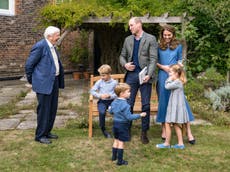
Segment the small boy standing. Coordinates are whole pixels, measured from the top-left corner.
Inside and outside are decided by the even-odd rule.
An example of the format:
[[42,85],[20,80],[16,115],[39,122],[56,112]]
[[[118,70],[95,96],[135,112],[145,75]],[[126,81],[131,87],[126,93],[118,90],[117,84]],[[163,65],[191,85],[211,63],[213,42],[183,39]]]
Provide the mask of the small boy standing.
[[141,118],[146,116],[146,112],[142,112],[141,114],[131,114],[130,107],[130,106],[127,101],[127,100],[130,96],[130,87],[128,84],[124,83],[119,83],[115,88],[115,92],[118,97],[118,98],[113,101],[109,109],[109,114],[110,112],[113,116],[113,125],[114,141],[112,149],[112,161],[118,160],[117,161],[117,165],[128,165],[128,162],[124,160],[123,159],[124,146],[124,142],[131,140],[130,139],[129,131],[130,121],[133,120]]
[[117,81],[111,78],[111,74],[112,70],[110,66],[106,64],[103,64],[98,70],[99,73],[101,77],[101,79],[96,82],[95,85],[91,88],[90,93],[95,97],[99,99],[97,103],[97,105],[99,113],[99,122],[101,130],[103,134],[106,138],[111,138],[111,135],[106,131],[105,124],[105,119],[106,111],[112,102],[116,97],[116,95],[114,91],[115,86],[117,85]]

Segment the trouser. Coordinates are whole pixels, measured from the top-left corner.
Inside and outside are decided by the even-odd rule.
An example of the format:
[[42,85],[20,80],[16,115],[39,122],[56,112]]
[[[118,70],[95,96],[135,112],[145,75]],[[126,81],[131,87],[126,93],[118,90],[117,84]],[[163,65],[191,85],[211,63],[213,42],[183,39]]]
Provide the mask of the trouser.
[[37,110],[37,127],[35,133],[35,139],[39,139],[48,135],[51,131],[53,127],[56,116],[58,104],[59,85],[58,81],[58,77],[55,77],[55,79],[52,92],[48,96],[47,94],[43,94],[37,93],[37,99],[38,103]]
[[99,124],[102,131],[105,131],[105,119],[106,111],[111,104],[113,100],[105,100],[99,99],[97,104],[99,113]]
[[[146,116],[141,118],[142,122],[141,127],[142,127],[142,131],[145,132],[148,130],[149,130],[150,118],[150,101],[151,97],[152,85],[151,83],[145,83],[141,85],[139,84],[139,80],[138,73],[136,72],[128,72],[126,78],[126,83],[130,85],[131,87],[131,93],[130,97],[128,101],[131,107],[131,113],[133,113],[133,109],[135,102],[136,96],[139,89],[140,89],[141,97],[142,108],[142,112],[146,112],[147,115]],[[131,121],[130,124],[130,128],[132,124],[132,122]]]

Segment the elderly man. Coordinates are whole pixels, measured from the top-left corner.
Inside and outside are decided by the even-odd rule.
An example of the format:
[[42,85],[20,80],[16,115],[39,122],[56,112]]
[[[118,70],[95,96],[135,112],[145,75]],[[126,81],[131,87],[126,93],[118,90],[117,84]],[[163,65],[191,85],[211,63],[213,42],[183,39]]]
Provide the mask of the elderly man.
[[[157,48],[158,46],[155,37],[143,31],[142,25],[142,21],[138,17],[134,17],[129,20],[129,28],[132,34],[125,39],[122,50],[120,56],[120,63],[126,71],[126,83],[131,86],[131,94],[129,102],[131,106],[131,110],[133,113],[133,109],[137,92],[140,88],[141,96],[142,107],[142,111],[147,113],[146,117],[142,118],[142,125],[141,140],[144,145],[150,142],[147,136],[147,131],[149,130],[150,116],[150,100],[151,96],[152,84],[155,78],[155,72],[157,60]],[[147,66],[147,72],[143,79],[143,84],[140,84],[139,79],[139,72]],[[131,128],[131,123],[130,126]]]
[[37,108],[37,126],[35,134],[35,141],[45,144],[50,144],[52,139],[56,139],[59,137],[56,135],[51,133],[54,123],[56,116],[57,109],[58,105],[58,100],[59,88],[64,88],[64,71],[60,59],[59,55],[55,47],[55,45],[60,37],[60,29],[54,26],[50,26],[45,29],[44,35],[44,39],[40,40],[32,47],[30,54],[26,62],[25,67],[26,74],[28,82],[32,84],[32,88],[36,93],[38,103]]

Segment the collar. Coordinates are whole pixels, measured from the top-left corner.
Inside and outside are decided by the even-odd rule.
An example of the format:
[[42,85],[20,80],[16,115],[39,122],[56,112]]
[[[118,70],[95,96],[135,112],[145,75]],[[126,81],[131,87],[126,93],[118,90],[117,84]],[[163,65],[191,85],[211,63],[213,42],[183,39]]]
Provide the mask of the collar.
[[144,31],[142,31],[140,35],[141,36],[137,38],[136,36],[133,37],[137,40],[140,40],[143,36]]
[[48,45],[50,48],[54,47],[54,45],[52,45],[50,41],[48,39],[44,39],[46,40]]
[[124,100],[125,100],[127,99],[118,97],[117,99]]

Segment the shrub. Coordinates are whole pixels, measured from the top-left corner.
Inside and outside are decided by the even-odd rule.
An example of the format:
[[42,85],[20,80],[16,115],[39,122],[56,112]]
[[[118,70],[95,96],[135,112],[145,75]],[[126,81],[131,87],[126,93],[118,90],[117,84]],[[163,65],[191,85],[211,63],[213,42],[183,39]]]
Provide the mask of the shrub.
[[185,94],[188,100],[192,100],[194,101],[202,98],[202,96],[204,93],[204,86],[195,78],[188,80],[187,84],[185,86]]
[[220,88],[213,91],[214,90],[210,89],[206,91],[205,92],[205,97],[209,99],[211,103],[213,110],[217,110],[228,111],[230,110],[230,86],[222,86],[224,87],[220,87]]
[[213,90],[219,88],[219,87],[224,85],[225,81],[225,79],[221,74],[217,72],[216,68],[212,67],[210,68],[208,68],[205,72],[201,74],[197,77],[199,83],[200,82],[204,87],[205,88],[212,88]]

